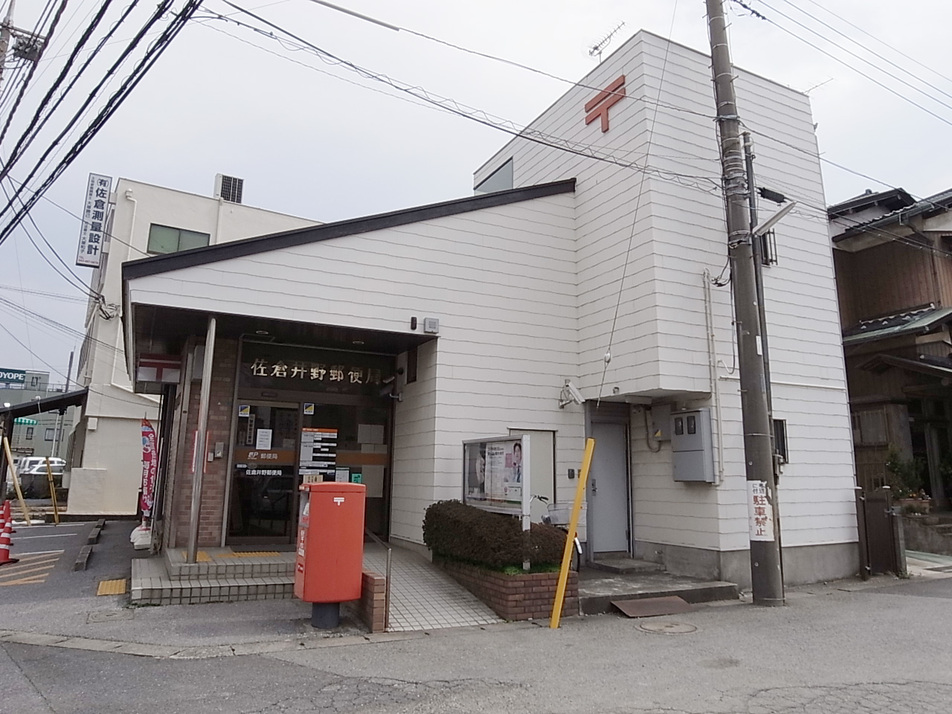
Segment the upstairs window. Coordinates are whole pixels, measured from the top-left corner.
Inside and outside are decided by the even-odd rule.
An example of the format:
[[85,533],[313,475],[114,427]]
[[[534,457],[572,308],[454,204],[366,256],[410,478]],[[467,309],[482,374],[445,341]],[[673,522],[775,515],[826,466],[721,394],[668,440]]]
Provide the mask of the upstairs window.
[[167,254],[195,248],[209,246],[210,234],[154,224],[151,223],[147,251],[151,254]]

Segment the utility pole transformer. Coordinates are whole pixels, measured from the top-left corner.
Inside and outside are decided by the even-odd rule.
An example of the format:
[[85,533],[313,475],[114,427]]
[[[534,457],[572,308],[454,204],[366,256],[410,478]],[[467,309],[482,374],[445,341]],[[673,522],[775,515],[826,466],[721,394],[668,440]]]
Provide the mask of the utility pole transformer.
[[749,222],[746,168],[733,83],[734,79],[722,0],[706,0],[712,60],[713,81],[726,207],[726,214],[737,336],[749,521],[751,576],[754,603],[767,606],[784,605],[784,596],[780,548],[776,530],[777,517],[776,481],[774,475],[770,417],[767,402],[767,390],[761,336],[751,228]]

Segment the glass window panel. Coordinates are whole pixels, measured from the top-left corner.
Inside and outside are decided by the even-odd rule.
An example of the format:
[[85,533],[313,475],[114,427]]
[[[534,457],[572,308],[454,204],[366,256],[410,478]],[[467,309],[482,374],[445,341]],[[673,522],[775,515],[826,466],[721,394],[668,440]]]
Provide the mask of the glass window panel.
[[179,250],[187,250],[200,247],[208,246],[210,238],[209,234],[194,231],[184,230],[180,230]]
[[152,224],[150,228],[149,240],[147,249],[149,253],[163,254],[176,252],[179,248],[179,231],[178,229]]

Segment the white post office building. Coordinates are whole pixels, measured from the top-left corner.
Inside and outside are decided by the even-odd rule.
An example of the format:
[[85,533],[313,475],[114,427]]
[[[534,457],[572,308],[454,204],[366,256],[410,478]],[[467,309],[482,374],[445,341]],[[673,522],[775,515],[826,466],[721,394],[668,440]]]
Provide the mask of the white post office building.
[[[188,541],[194,474],[203,471],[198,541],[202,546],[293,541],[297,482],[329,464],[319,454],[334,454],[332,469],[358,475],[368,488],[367,526],[396,543],[421,544],[423,511],[433,502],[463,496],[463,441],[485,437],[531,433],[531,490],[565,503],[572,499],[586,436],[598,442],[586,497],[588,558],[624,553],[663,563],[669,572],[749,583],[749,527],[731,294],[725,228],[709,57],[642,31],[628,41],[477,170],[472,197],[136,260],[123,265],[123,315],[129,368],[137,391],[163,395],[165,450],[159,511],[163,544],[179,548]],[[773,405],[784,452],[779,496],[785,577],[789,584],[852,575],[858,564],[851,435],[831,252],[813,122],[807,96],[755,75],[737,72],[739,111],[756,144],[758,184],[781,192],[800,205],[778,225],[770,265],[764,268]],[[180,376],[166,381],[154,367],[156,354],[181,365]],[[201,380],[207,358],[211,377],[203,406]],[[202,425],[207,428],[204,447],[195,441]]]

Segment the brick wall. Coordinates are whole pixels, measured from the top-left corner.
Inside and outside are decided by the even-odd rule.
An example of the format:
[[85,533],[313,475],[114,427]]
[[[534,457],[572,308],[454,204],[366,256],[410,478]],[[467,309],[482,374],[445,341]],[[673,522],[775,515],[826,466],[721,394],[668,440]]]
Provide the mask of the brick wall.
[[[185,547],[188,541],[193,479],[191,467],[195,431],[198,427],[201,387],[200,381],[193,382],[185,419],[186,436],[182,453],[176,455],[173,465],[175,472],[172,502],[171,547]],[[236,340],[217,339],[215,344],[208,424],[208,444],[212,451],[216,442],[224,442],[227,454],[231,446],[230,430],[233,407],[234,383],[238,345]],[[220,545],[225,504],[224,497],[226,484],[229,476],[226,472],[227,457],[205,463],[199,524],[198,545],[202,547],[216,547]],[[195,375],[201,377],[201,364],[195,366]]]
[[[505,620],[548,619],[551,615],[559,573],[535,573],[511,575],[490,571],[473,566],[449,561],[435,561],[444,570]],[[578,582],[576,572],[570,570],[562,611],[562,617],[579,615]]]
[[386,577],[371,571],[362,571],[361,597],[358,603],[358,614],[362,622],[370,629],[371,633],[385,632],[387,619],[386,614],[387,605],[386,600]]

